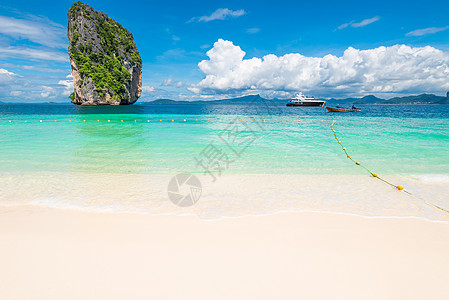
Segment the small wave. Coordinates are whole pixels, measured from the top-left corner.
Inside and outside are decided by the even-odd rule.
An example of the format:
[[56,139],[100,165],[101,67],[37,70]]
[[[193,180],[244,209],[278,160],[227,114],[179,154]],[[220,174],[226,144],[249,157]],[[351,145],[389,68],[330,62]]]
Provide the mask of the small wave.
[[422,174],[420,175],[412,175],[412,177],[424,182],[433,183],[449,183],[449,174]]
[[106,204],[92,203],[91,201],[84,199],[77,199],[77,202],[73,201],[65,201],[62,199],[49,197],[47,198],[41,198],[35,199],[23,204],[27,204],[58,209],[65,209],[83,211],[101,213],[118,213],[122,212],[131,213],[142,213],[136,209],[117,204]]

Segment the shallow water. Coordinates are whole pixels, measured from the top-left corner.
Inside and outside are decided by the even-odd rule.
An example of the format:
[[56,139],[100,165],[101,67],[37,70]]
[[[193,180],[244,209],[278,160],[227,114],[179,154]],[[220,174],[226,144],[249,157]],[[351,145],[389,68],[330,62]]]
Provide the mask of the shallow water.
[[[141,105],[114,107],[82,107],[71,105],[29,104],[0,104],[0,174],[4,180],[16,176],[33,174],[41,186],[51,183],[44,178],[50,174],[95,174],[107,177],[113,174],[116,181],[108,184],[126,185],[124,174],[159,175],[171,176],[184,172],[197,174],[204,181],[216,180],[220,185],[220,177],[232,175],[270,174],[277,175],[351,175],[370,176],[367,172],[349,161],[337,143],[330,128],[331,121],[336,120],[334,127],[339,137],[353,158],[361,162],[372,171],[385,176],[403,176],[409,180],[419,182],[415,189],[422,185],[429,198],[429,185],[449,183],[449,105],[423,105],[417,106],[383,105],[362,107],[362,113],[344,114],[325,114],[322,108],[291,108],[267,103],[267,105]],[[12,190],[3,184],[0,191],[4,197]],[[35,192],[35,200],[47,196]],[[441,195],[438,201],[445,201]],[[446,194],[438,190],[438,195]]]
[[201,159],[207,151],[221,152],[226,163],[220,168],[222,173],[240,173],[337,174],[358,174],[358,170],[346,160],[334,138],[329,126],[333,119],[339,137],[353,157],[380,173],[391,174],[449,174],[449,105],[419,106],[372,106],[362,113],[350,114],[325,114],[321,108],[293,108],[275,107],[271,110],[258,111],[250,105],[209,105],[169,106],[81,107],[70,105],[4,105],[0,106],[0,124],[1,136],[0,163],[2,171],[65,171],[72,170],[85,172],[175,174],[182,171],[195,173],[204,171],[195,159]]

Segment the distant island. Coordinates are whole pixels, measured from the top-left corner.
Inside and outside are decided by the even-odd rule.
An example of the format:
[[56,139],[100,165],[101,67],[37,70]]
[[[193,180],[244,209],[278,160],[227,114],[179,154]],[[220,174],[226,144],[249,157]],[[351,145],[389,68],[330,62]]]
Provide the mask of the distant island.
[[[423,104],[449,104],[449,91],[446,96],[438,96],[431,94],[424,94],[412,96],[396,97],[386,100],[370,95],[359,98],[352,98],[336,99],[332,98],[325,101],[331,104],[373,104],[377,105],[388,104],[416,105]],[[205,104],[219,104],[223,105],[230,104],[246,104],[250,102],[264,101],[269,99],[262,98],[260,95],[250,95],[241,97],[219,100],[191,101],[182,101],[167,99],[158,99],[153,101],[143,102],[141,104],[156,105],[182,105]],[[269,100],[276,103],[283,104],[287,103],[289,99],[281,99],[276,98]]]
[[409,96],[400,97],[396,97],[389,99],[383,99],[370,95],[359,98],[331,99],[326,101],[329,103],[341,103],[364,104],[402,104],[407,105],[430,104],[449,104],[449,92],[444,96],[437,96],[433,94],[424,94]]

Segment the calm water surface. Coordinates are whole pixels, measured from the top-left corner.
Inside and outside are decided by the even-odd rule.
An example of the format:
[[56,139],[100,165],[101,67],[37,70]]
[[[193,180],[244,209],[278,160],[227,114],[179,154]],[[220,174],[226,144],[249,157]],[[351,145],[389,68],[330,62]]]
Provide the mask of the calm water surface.
[[292,108],[278,105],[252,104],[243,105],[213,105],[209,104],[181,105],[142,105],[107,107],[83,107],[70,104],[0,104],[0,172],[35,171],[79,171],[84,172],[174,174],[181,172],[201,173],[205,171],[200,163],[201,159],[214,159],[215,165],[208,171],[235,174],[357,174],[361,171],[348,162],[335,140],[329,126],[334,119],[338,122],[334,125],[338,135],[354,158],[383,174],[449,174],[449,105],[386,105],[360,106],[363,112],[342,114],[324,112],[323,108]]

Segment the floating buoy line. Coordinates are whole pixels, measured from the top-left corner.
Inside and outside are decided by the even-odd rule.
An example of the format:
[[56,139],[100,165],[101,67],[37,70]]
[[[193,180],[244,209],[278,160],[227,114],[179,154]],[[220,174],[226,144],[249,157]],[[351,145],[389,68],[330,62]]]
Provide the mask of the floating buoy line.
[[264,119],[257,120],[253,119],[246,120],[242,119],[200,119],[196,118],[191,120],[185,119],[175,120],[177,119],[157,119],[127,120],[122,119],[120,120],[114,120],[86,119],[82,119],[76,120],[68,119],[70,120],[65,119],[29,120],[8,120],[5,122],[12,123],[46,123],[50,122],[54,123],[61,122],[67,122],[71,123],[82,122],[84,123],[89,122],[94,122],[99,123],[103,122],[110,123],[124,123],[128,122],[135,123],[144,123],[167,122],[172,123],[205,122],[212,122],[216,121],[229,122],[235,121],[242,122],[251,122],[274,123],[300,123],[324,122],[324,120],[313,120],[301,119],[297,120],[287,119],[284,120],[280,119],[276,119],[272,120]]
[[330,127],[334,135],[335,140],[336,140],[341,147],[345,154],[347,158],[357,165],[361,167],[371,174],[371,176],[393,187],[399,191],[403,192],[412,197],[421,201],[430,206],[438,209],[443,211],[449,214],[449,210],[448,210],[437,205],[429,202],[426,200],[422,198],[418,197],[405,189],[404,187],[400,185],[396,185],[386,180],[381,177],[376,173],[373,172],[358,161],[354,160],[348,152],[347,149],[339,139],[336,132],[333,127],[333,126],[336,122],[337,121],[333,121]]

